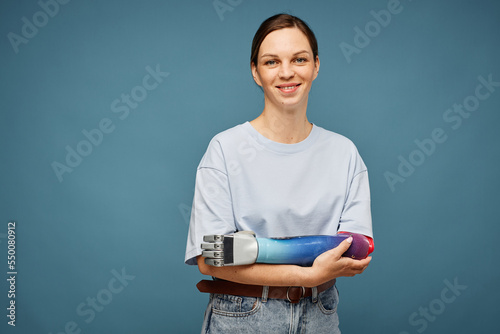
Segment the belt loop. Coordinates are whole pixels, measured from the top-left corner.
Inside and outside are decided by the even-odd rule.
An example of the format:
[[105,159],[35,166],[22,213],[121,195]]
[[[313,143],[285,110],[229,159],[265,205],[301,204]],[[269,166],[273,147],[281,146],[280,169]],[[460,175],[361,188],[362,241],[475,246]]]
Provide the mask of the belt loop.
[[269,290],[269,286],[263,286],[262,298],[262,302],[265,303],[267,302]]
[[311,288],[312,290],[312,301],[313,303],[317,303],[318,297],[318,292],[317,287],[313,287]]

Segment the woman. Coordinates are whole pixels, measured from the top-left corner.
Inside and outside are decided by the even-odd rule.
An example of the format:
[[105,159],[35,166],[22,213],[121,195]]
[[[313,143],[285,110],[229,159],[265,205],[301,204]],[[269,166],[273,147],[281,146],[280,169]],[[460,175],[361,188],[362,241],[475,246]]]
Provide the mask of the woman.
[[203,289],[211,293],[202,332],[207,333],[243,332],[274,333],[308,331],[316,333],[339,333],[337,312],[338,294],[335,284],[336,277],[360,275],[372,259],[354,260],[340,256],[349,248],[351,239],[346,239],[336,248],[318,256],[311,267],[287,265],[258,264],[228,267],[213,267],[205,264],[200,247],[204,234],[229,234],[239,231],[254,231],[257,237],[267,238],[312,235],[333,235],[340,232],[352,232],[372,237],[369,188],[366,168],[355,147],[347,138],[319,127],[309,122],[306,115],[309,92],[320,68],[316,38],[310,28],[300,18],[280,13],[264,21],[254,36],[251,55],[251,69],[254,80],[264,91],[265,105],[262,114],[255,119],[220,133],[213,138],[197,169],[196,186],[185,260],[187,264],[197,264],[201,273],[215,277],[216,289],[209,284]]

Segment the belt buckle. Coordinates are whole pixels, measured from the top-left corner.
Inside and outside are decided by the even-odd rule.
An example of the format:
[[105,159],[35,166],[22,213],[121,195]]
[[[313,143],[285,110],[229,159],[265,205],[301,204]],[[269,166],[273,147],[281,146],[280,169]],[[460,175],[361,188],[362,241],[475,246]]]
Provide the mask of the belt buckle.
[[[304,297],[306,292],[304,287],[302,286],[289,286],[287,289],[286,296],[287,300],[292,303],[297,303]],[[291,288],[301,288],[301,293],[300,297],[296,300],[291,300],[289,294],[289,292]]]

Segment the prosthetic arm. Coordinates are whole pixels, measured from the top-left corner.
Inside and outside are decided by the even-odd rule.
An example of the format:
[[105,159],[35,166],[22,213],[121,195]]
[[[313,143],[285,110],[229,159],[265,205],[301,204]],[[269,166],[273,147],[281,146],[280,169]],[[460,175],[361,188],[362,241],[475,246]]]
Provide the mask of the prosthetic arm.
[[219,267],[224,266],[233,266],[257,263],[280,264],[294,264],[304,266],[311,266],[317,256],[326,251],[336,247],[344,240],[351,236],[354,238],[350,247],[343,255],[355,259],[365,259],[373,250],[373,245],[369,238],[361,234],[349,233],[338,234],[333,236],[321,235],[284,238],[256,238],[254,232],[243,231],[234,234],[224,235],[207,235],[203,237],[204,243],[200,246],[203,250],[202,255],[205,259],[206,264]]

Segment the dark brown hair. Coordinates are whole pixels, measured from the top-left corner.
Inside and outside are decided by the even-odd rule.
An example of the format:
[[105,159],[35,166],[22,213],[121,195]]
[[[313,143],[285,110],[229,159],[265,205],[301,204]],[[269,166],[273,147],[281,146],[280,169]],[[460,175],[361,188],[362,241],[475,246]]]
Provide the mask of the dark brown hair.
[[251,61],[256,67],[259,60],[257,60],[260,47],[263,41],[268,34],[274,31],[286,28],[297,28],[305,34],[313,52],[313,57],[315,62],[318,54],[318,44],[315,36],[313,32],[305,22],[299,18],[288,14],[277,14],[265,20],[260,26],[253,39],[251,53]]

